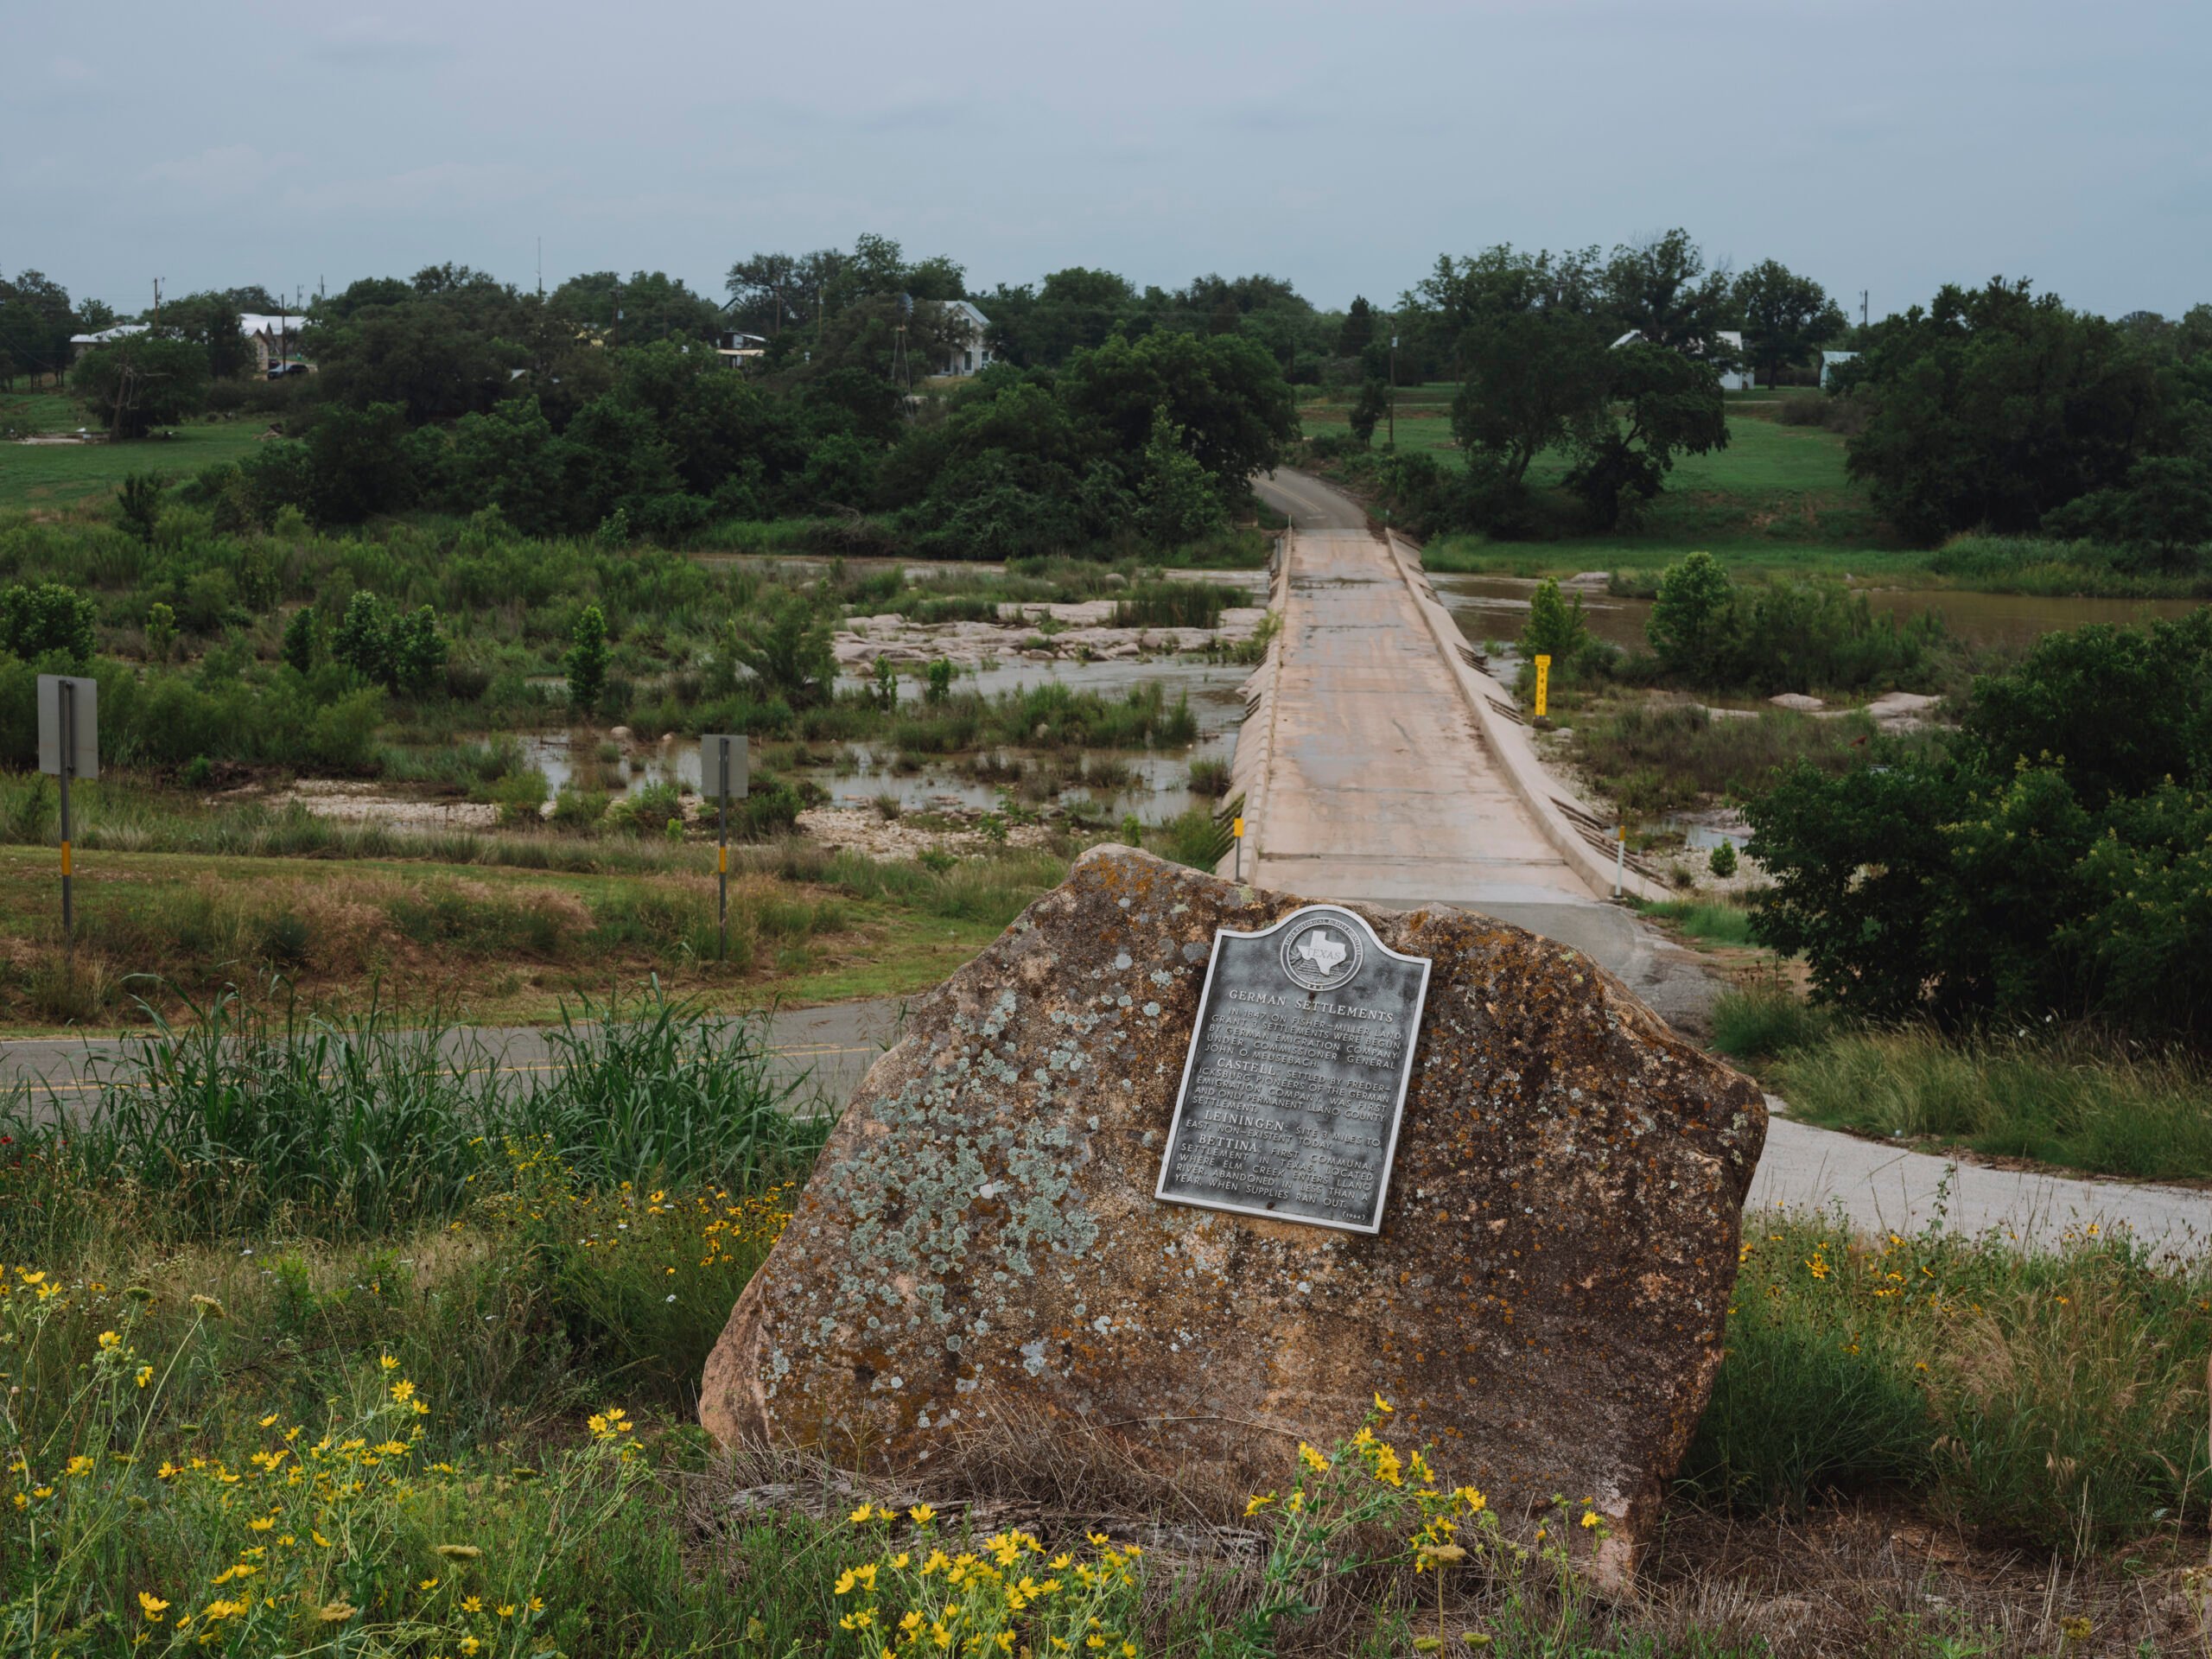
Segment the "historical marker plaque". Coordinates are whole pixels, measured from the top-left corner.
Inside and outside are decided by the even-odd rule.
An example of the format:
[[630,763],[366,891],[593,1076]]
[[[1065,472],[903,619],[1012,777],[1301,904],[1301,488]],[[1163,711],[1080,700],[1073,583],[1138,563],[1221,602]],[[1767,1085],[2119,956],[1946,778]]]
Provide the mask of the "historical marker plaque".
[[1163,1200],[1371,1233],[1378,1232],[1429,975],[1430,960],[1390,951],[1361,918],[1336,906],[1307,906],[1259,933],[1219,929],[1192,1039],[1155,1196]]

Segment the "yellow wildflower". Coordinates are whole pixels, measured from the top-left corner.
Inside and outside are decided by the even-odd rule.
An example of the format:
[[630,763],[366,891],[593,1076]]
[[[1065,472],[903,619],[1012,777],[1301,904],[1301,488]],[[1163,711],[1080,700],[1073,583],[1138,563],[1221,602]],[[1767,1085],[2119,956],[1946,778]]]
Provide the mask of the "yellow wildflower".
[[142,1591],[138,1592],[137,1599],[143,1618],[149,1623],[161,1623],[163,1612],[171,1605],[170,1602]]
[[1374,1407],[1378,1412],[1387,1414],[1392,1413],[1394,1408],[1377,1391],[1374,1395]]
[[1309,1444],[1302,1440],[1299,1443],[1298,1456],[1308,1469],[1316,1473],[1325,1473],[1330,1466],[1325,1456]]
[[926,1503],[912,1506],[908,1511],[909,1517],[917,1525],[926,1526],[935,1519],[937,1513],[931,1506]]
[[154,1367],[150,1364],[142,1364],[136,1373],[137,1386],[143,1389],[148,1385],[154,1374]]

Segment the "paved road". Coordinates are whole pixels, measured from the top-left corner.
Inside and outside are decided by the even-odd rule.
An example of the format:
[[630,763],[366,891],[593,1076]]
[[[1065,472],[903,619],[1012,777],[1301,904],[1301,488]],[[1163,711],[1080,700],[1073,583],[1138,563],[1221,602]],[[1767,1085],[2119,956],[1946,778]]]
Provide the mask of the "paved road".
[[[2188,1188],[2083,1180],[1954,1161],[1803,1124],[1777,1115],[1748,1198],[1751,1206],[1842,1211],[1854,1227],[1867,1233],[1916,1234],[1940,1214],[1948,1230],[1974,1236],[1994,1229],[2025,1244],[2050,1245],[2093,1224],[2107,1234],[2124,1226],[2146,1244],[2196,1254],[2212,1243],[2212,1193]],[[1769,1096],[1770,1113],[1783,1109],[1783,1102]]]
[[1287,515],[1294,530],[1338,529],[1357,530],[1367,528],[1367,513],[1358,502],[1316,478],[1286,468],[1254,478],[1254,491],[1270,507]]
[[[1866,1232],[1916,1232],[1942,1207],[1950,1228],[1972,1234],[1995,1228],[2028,1243],[2050,1244],[2094,1222],[2107,1230],[2125,1224],[2147,1243],[2176,1248],[2202,1248],[2212,1237],[2212,1194],[2185,1189],[2072,1179],[1963,1165],[1791,1122],[1777,1114],[1751,1189],[1751,1205],[1841,1211],[1851,1224]],[[771,1034],[779,1076],[798,1084],[800,1099],[841,1109],[876,1055],[895,1038],[904,1004],[879,1000],[783,1012],[773,1017]],[[49,1099],[62,1109],[95,1087],[98,1070],[118,1059],[122,1046],[113,1039],[41,1040],[0,1043],[0,1088],[23,1083],[54,1091]],[[524,1077],[548,1068],[550,1050],[543,1032],[530,1028],[487,1028],[454,1034],[452,1051],[469,1061]]]
[[1437,903],[1481,912],[1571,945],[1605,966],[1669,1020],[1700,1030],[1717,988],[1691,955],[1592,891],[1546,838],[1498,768],[1386,546],[1366,531],[1363,508],[1319,480],[1284,469],[1255,482],[1262,497],[1292,518],[1282,630],[1270,707],[1269,762],[1264,783],[1249,784],[1258,833],[1251,877],[1262,884],[1319,898],[1362,900],[1398,909]]

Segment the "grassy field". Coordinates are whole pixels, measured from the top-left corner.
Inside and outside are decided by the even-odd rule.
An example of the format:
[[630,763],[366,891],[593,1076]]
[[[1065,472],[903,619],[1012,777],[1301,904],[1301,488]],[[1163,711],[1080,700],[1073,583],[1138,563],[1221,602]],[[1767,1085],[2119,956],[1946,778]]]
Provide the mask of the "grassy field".
[[105,442],[75,446],[0,442],[0,509],[48,509],[70,506],[108,495],[131,473],[157,472],[181,478],[214,463],[237,461],[250,453],[265,429],[264,422],[245,418],[181,425],[170,435],[112,445]]
[[[1707,548],[1738,569],[1896,577],[1926,575],[1927,554],[1886,548],[1863,493],[1844,474],[1844,439],[1818,426],[1783,426],[1753,393],[1731,399],[1728,447],[1713,454],[1680,459],[1669,477],[1666,492],[1632,532],[1535,543],[1499,542],[1482,536],[1451,535],[1433,539],[1423,556],[1430,568],[1440,571],[1526,575],[1568,574],[1583,569],[1656,570],[1690,546]],[[1450,429],[1451,386],[1433,385],[1401,390],[1397,440],[1401,448],[1429,452],[1450,466],[1459,462]],[[1344,429],[1350,394],[1309,401],[1300,411],[1307,435]],[[1558,486],[1571,461],[1564,452],[1547,451],[1531,464],[1530,482],[1543,488]]]
[[2136,1179],[2212,1181],[2212,1076],[2201,1062],[2178,1054],[2139,1053],[2078,1034],[1949,1039],[1928,1031],[1837,1031],[1818,1026],[1770,1041],[1780,1052],[1766,1075],[1790,1099],[1793,1114],[1809,1122],[1932,1149],[1959,1148],[1993,1157],[2026,1159],[2044,1166]]
[[[208,1024],[156,1033],[61,1136],[15,1104],[0,1171],[0,1642],[41,1653],[643,1654],[846,1655],[945,1651],[1261,1656],[1398,1655],[1430,1638],[1519,1659],[2075,1654],[2196,1651],[2202,1605],[2166,1591],[2206,1547],[2205,1362],[2212,1353],[2212,1271],[2093,1238],[2040,1255],[1943,1233],[1862,1240],[1812,1217],[1748,1216],[1724,1361],[1640,1596],[1595,1600],[1574,1571],[1597,1542],[1573,1493],[1541,1514],[1498,1516],[1473,1492],[1424,1491],[1378,1410],[1366,1440],[1325,1445],[1263,1504],[1059,1452],[948,1470],[893,1487],[848,1480],[798,1454],[721,1452],[693,1427],[700,1370],[737,1294],[783,1230],[827,1125],[785,1113],[755,1027],[710,1027],[683,1006],[646,1001],[560,1033],[553,1068],[531,1083],[442,1062],[435,1036],[372,1020],[287,1026],[218,1004]],[[1419,1553],[1444,1535],[1465,1550],[1465,1567],[1439,1576]],[[1941,1537],[1901,1565],[1896,1537]]]
[[68,1025],[136,1021],[137,999],[168,1013],[228,986],[282,984],[311,1008],[344,1009],[374,999],[408,1015],[435,1009],[483,1023],[545,1023],[577,996],[654,979],[726,1008],[900,994],[929,988],[969,958],[1065,868],[1056,855],[1014,851],[933,871],[794,846],[737,849],[730,889],[730,956],[718,962],[713,850],[695,845],[632,870],[577,871],[399,858],[319,858],[80,850],[75,861],[78,950],[74,974],[63,971],[56,854],[44,848],[0,846],[0,1025],[18,1033]]

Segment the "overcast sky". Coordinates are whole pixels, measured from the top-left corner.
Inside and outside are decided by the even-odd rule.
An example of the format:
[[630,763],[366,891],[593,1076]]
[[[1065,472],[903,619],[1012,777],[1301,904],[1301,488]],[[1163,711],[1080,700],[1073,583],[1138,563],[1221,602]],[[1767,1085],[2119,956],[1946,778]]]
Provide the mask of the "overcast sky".
[[1204,271],[1275,273],[1323,306],[1396,296],[1444,251],[1619,243],[1679,224],[1738,268],[1772,256],[1879,314],[1927,297],[1940,282],[2018,274],[2108,315],[2212,301],[2212,4],[2141,0],[1459,0],[1459,3],[902,4],[467,0],[280,5],[226,0],[73,6],[0,1],[0,268],[32,267],[128,312],[145,306],[156,275],[170,293],[254,282],[288,290],[456,260],[527,285],[542,236],[546,284],[582,270],[664,269],[719,298],[728,264],[750,251],[845,245],[867,230],[963,263],[972,289],[1088,264],[1169,286]]

